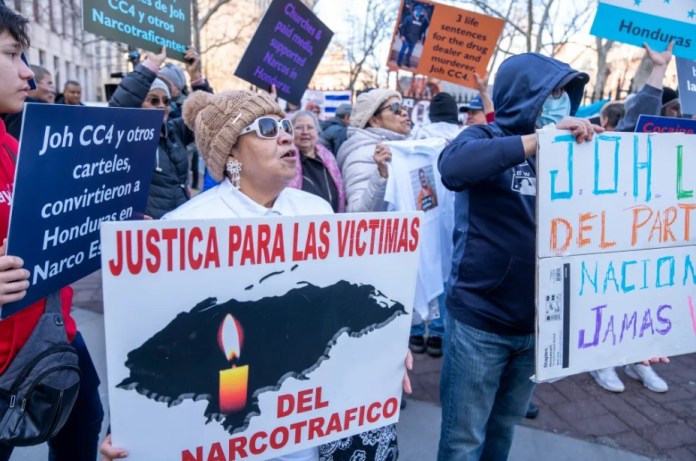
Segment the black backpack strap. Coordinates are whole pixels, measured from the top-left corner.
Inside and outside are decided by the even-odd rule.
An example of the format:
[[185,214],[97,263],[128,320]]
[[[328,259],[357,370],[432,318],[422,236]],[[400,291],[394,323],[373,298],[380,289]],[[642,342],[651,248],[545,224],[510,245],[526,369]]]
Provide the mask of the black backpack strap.
[[60,314],[62,315],[62,305],[61,301],[60,290],[58,290],[49,294],[46,299],[46,304],[45,313]]

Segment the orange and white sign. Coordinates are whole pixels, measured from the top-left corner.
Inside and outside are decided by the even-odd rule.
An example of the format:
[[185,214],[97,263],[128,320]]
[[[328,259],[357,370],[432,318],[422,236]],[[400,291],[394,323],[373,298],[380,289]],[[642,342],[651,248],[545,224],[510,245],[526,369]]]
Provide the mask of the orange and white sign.
[[472,88],[476,88],[473,74],[486,75],[489,60],[495,52],[496,46],[504,25],[504,20],[458,8],[428,1],[413,1],[408,4],[402,0],[399,18],[396,25],[387,65],[392,70],[401,69],[410,71],[416,74],[429,76]]

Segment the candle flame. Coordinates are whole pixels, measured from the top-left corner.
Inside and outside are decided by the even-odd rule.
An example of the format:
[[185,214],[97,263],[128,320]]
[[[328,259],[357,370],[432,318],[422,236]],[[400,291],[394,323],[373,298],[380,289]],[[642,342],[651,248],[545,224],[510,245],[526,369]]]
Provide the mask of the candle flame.
[[243,331],[241,326],[237,320],[230,314],[227,314],[220,326],[218,333],[218,342],[221,349],[229,361],[235,358],[239,358],[241,354],[241,348],[243,341]]

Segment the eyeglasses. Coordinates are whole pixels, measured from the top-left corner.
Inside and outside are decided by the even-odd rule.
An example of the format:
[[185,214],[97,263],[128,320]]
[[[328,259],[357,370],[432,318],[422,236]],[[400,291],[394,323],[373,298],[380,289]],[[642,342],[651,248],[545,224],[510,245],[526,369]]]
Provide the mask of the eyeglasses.
[[155,96],[148,98],[145,100],[151,104],[151,105],[155,106],[159,106],[160,102],[165,106],[169,106],[170,102],[171,101],[169,97],[160,97],[162,98]]
[[399,102],[395,102],[380,108],[375,113],[375,115],[381,114],[380,113],[387,109],[391,110],[394,114],[398,115],[402,114],[403,111],[405,111],[405,107],[400,103]]
[[554,89],[551,93],[551,97],[554,99],[560,99],[563,95],[565,91],[564,88],[556,88],[558,89]]
[[246,127],[241,132],[239,136],[255,131],[258,137],[265,139],[275,139],[279,137],[281,131],[293,136],[293,128],[291,122],[285,119],[277,120],[271,117],[261,117],[256,119],[253,123]]
[[295,131],[302,132],[311,132],[316,130],[316,126],[313,124],[309,125],[296,125],[293,127]]

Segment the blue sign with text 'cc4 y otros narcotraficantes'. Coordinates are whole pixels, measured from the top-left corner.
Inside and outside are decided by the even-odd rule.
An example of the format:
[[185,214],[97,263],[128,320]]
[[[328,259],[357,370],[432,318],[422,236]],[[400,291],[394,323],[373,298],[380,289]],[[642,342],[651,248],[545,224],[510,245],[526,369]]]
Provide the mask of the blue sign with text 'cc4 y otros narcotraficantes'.
[[30,286],[24,299],[2,306],[1,317],[6,317],[98,269],[100,265],[100,248],[99,231],[101,222],[142,218],[145,209],[163,118],[162,110],[102,108],[46,104],[26,104],[24,113],[14,190],[10,218],[7,254],[21,257],[30,273]]

